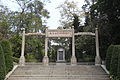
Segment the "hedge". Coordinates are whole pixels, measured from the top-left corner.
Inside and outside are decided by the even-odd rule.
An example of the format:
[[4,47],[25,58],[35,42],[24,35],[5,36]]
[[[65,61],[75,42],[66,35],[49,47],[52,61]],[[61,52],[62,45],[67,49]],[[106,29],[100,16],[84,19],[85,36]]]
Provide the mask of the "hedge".
[[110,45],[108,48],[106,56],[106,66],[107,70],[110,70],[110,66],[112,54],[114,49],[114,45]]
[[4,80],[6,73],[6,72],[5,59],[2,47],[1,46],[0,44],[0,80]]
[[2,40],[1,43],[1,45],[3,49],[4,55],[5,53],[5,58],[6,68],[6,72],[8,72],[12,70],[13,66],[12,52],[12,49],[9,41],[5,40]]
[[[119,79],[120,80],[120,54],[119,52],[118,61],[118,65],[117,76]],[[120,53],[120,49],[119,47],[119,51]]]
[[120,53],[120,46],[116,45],[115,44],[114,48],[111,59],[110,68],[110,74],[114,76],[115,78],[117,75],[117,74],[118,70],[117,72],[118,66],[118,56]]

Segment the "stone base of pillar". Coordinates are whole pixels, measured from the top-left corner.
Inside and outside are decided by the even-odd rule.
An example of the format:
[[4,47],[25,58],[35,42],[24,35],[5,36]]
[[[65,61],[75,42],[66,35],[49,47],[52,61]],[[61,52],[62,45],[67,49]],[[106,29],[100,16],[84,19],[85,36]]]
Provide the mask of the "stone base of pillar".
[[21,56],[19,62],[20,67],[21,66],[25,66],[25,57],[23,56]]
[[49,60],[48,56],[44,56],[43,61],[43,65],[47,66],[49,64]]
[[71,59],[71,65],[74,65],[72,66],[77,65],[77,60],[75,56],[72,56]]
[[95,64],[96,66],[100,66],[101,64],[101,60],[100,56],[96,56],[95,59]]

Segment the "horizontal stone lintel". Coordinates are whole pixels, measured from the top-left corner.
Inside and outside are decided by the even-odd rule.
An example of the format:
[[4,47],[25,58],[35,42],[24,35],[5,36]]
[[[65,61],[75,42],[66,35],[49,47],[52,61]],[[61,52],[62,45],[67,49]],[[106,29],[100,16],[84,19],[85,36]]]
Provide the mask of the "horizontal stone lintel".
[[46,34],[44,33],[27,33],[25,34],[26,36],[33,35],[40,35],[44,36]]
[[90,35],[95,36],[95,33],[89,32],[77,32],[79,33],[74,33],[74,35]]

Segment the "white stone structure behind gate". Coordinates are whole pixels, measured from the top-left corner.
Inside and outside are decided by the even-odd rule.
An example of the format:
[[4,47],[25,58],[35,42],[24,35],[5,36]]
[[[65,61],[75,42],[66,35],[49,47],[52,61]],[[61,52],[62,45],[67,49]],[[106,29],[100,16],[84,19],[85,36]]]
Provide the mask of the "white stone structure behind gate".
[[57,51],[57,62],[65,62],[65,50],[63,48],[59,48]]

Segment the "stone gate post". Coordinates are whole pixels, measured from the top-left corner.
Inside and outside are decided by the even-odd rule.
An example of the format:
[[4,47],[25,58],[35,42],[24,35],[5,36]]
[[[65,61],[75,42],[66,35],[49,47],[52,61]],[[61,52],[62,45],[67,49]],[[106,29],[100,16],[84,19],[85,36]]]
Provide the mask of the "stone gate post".
[[74,31],[74,27],[72,27],[72,54],[71,61],[71,65],[76,65],[77,64],[77,60],[75,54],[75,42]]
[[99,43],[98,32],[98,28],[96,28],[95,33],[96,39],[95,37],[96,45],[96,54],[95,61],[95,65],[99,65],[97,66],[101,65],[101,60],[99,52]]
[[24,52],[25,46],[25,28],[22,28],[23,31],[22,36],[22,45],[21,54],[19,62],[20,66],[24,66],[25,64],[25,62]]
[[46,27],[45,36],[45,54],[43,60],[43,65],[48,65],[49,63],[49,59],[47,54],[48,50],[48,36],[47,35],[48,27]]

